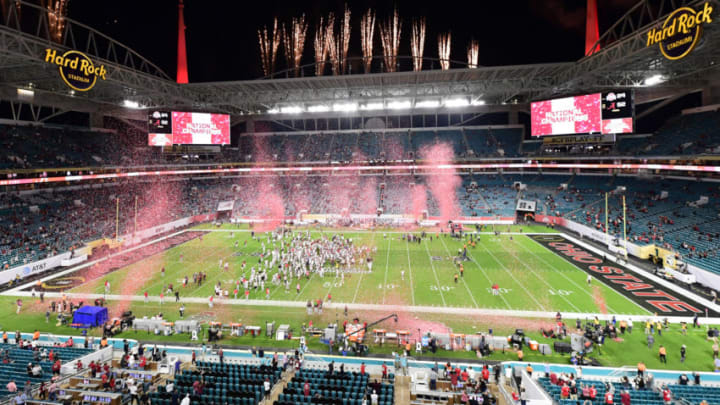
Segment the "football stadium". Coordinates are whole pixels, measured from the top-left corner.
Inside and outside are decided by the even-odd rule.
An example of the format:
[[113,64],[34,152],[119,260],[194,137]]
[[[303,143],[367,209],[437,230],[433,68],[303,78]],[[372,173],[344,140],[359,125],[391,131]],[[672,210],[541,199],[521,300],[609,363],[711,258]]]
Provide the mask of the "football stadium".
[[631,404],[720,404],[720,0],[522,0],[515,2],[285,2],[258,4],[188,0],[126,3],[77,0],[0,0],[0,136],[0,404],[25,405],[152,405]]

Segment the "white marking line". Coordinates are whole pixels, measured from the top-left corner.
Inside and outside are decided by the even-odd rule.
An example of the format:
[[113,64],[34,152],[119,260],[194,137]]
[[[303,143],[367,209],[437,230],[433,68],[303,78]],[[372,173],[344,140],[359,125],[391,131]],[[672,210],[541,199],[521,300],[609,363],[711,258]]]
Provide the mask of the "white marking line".
[[[465,277],[460,277],[466,289],[476,308],[480,308],[476,301],[469,287],[464,278]],[[440,238],[441,241],[446,251],[451,258],[453,256],[452,255],[446,245],[443,238]]]
[[486,247],[484,243],[479,243],[490,255],[510,276],[516,283],[519,286],[526,292],[527,296],[533,300],[538,306],[541,310],[548,311],[535,297],[513,274],[511,270],[506,267],[503,263],[499,261],[495,255]]
[[[608,284],[596,277],[593,278],[621,296],[630,302],[631,302],[648,314],[652,314],[649,310],[643,307],[638,303],[631,299],[623,295],[617,291]],[[558,254],[556,255],[561,258],[576,268],[580,271],[587,274],[583,269],[578,266],[569,259],[561,255]],[[535,243],[537,243],[545,249],[555,254],[557,254],[543,245],[539,242],[531,238]],[[559,234],[567,240],[570,240],[563,234]],[[587,249],[587,247],[578,243],[578,245],[582,246]],[[572,242],[577,243],[576,241],[571,240]]]
[[[410,287],[412,303],[413,307],[415,304],[414,291],[414,287],[412,274],[412,270],[410,257],[409,250],[409,242],[406,242],[406,249],[407,253],[408,265],[410,280]],[[389,248],[388,251],[389,253]]]
[[[188,266],[181,270],[177,270],[172,274],[177,274],[176,276],[168,275],[166,271],[165,277],[161,276],[160,280],[143,289],[145,291],[149,291],[160,284],[165,285],[167,280],[182,278],[179,273],[183,270],[195,269],[199,264],[202,268],[202,264],[207,264],[202,260],[198,260],[200,261],[188,262]],[[196,286],[186,291],[190,294],[197,292],[202,286]],[[234,254],[231,247],[231,253],[222,257],[223,262]],[[214,249],[214,253],[217,253],[219,250],[227,248],[226,246],[222,245]],[[128,271],[132,264],[117,270],[115,271]],[[168,251],[161,251],[155,255],[148,257],[150,258],[164,253]],[[199,248],[195,251],[206,252],[206,249]],[[214,280],[221,274],[217,274],[211,279]],[[176,246],[178,248],[184,245],[184,244]],[[225,273],[222,269],[218,272]],[[152,268],[147,270],[152,272]],[[207,281],[202,284],[207,285]],[[192,284],[188,283],[188,287]],[[107,275],[114,273],[114,271]]]
[[[360,285],[362,281],[363,275],[364,277],[364,272],[361,272],[359,279],[357,283],[354,295],[351,303],[355,303],[359,290]],[[374,248],[374,243],[376,232],[373,232],[373,235],[371,241],[370,249],[372,250],[373,246]],[[387,266],[386,268],[386,274],[387,272]]]
[[[542,262],[546,265],[550,267],[558,273],[576,287],[581,291],[586,294],[592,299],[595,299],[590,292],[584,287],[578,284],[573,280],[565,275],[563,270],[559,269],[555,266],[549,263],[531,249],[523,244],[518,242],[518,245],[522,246],[525,250],[531,254],[538,260]],[[617,312],[610,307],[611,306],[606,304],[607,309],[611,312],[615,313]],[[527,238],[531,240],[533,238]]]
[[[546,279],[537,274],[525,261],[521,259],[514,253],[510,250],[508,250],[503,247],[502,250],[509,254],[513,257],[525,267],[538,279],[546,285],[549,289],[555,289],[552,285],[548,283]],[[576,310],[578,312],[582,311],[574,304],[564,296],[560,294],[560,297]],[[517,244],[513,239],[512,244]],[[502,242],[501,245],[505,245]]]
[[[443,304],[443,306],[447,306],[441,286],[439,282],[439,279],[435,270],[431,254],[430,253],[429,249],[426,244],[424,244],[431,266],[434,275],[437,283],[438,290],[440,293]],[[408,244],[411,242],[407,242]]]
[[[475,265],[483,274],[488,281],[491,287],[492,287],[492,281],[485,271],[468,251],[468,256],[470,259]],[[505,303],[509,310],[510,310],[514,309],[512,307],[504,296],[505,295],[499,294],[501,298]],[[478,239],[477,243],[479,244],[480,242]]]
[[385,299],[387,288],[387,280],[389,264],[389,258],[390,246],[391,238],[389,238],[388,241],[387,249],[386,262],[386,266],[384,276],[383,295],[383,299],[382,303],[385,304]]
[[[299,293],[296,293],[296,297],[292,300],[296,301],[299,301],[301,296],[302,296],[304,291],[310,283],[314,276],[315,276],[316,272],[313,272],[308,279],[305,284],[301,289]],[[332,288],[332,284],[331,282],[331,286]],[[291,290],[292,292],[292,288],[291,286]]]

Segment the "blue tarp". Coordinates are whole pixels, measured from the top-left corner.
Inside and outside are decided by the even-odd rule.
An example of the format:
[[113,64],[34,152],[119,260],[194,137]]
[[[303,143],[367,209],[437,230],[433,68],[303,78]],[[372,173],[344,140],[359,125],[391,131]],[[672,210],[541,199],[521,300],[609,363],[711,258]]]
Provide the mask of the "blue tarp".
[[80,325],[83,327],[94,327],[102,325],[108,320],[108,313],[107,308],[94,306],[83,306],[75,311],[73,319],[73,324]]

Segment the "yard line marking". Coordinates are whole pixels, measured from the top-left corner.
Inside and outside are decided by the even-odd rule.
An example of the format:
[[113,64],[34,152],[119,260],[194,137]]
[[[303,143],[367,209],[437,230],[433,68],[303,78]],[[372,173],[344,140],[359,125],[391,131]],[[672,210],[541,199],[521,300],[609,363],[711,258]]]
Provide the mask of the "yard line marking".
[[510,276],[527,294],[538,306],[541,309],[547,311],[547,307],[546,309],[525,286],[513,275],[511,270],[506,267],[503,263],[499,261],[495,255],[486,247],[484,243],[479,243],[487,253],[488,252],[493,258]]
[[433,273],[436,279],[438,290],[440,293],[442,299],[443,305],[443,306],[447,306],[438,277],[434,267],[433,261],[429,249],[425,243],[425,249],[426,249]]
[[[299,299],[302,295],[307,286],[311,283],[310,282],[317,273],[315,272],[313,272],[307,280],[305,284],[301,289],[299,293],[296,293],[296,295],[293,299],[293,301],[299,301]],[[290,290],[291,292],[292,290],[292,285]],[[332,282],[331,285],[332,287]]]
[[390,240],[392,239],[388,239],[387,253],[386,258],[386,267],[384,275],[383,296],[383,304],[385,304],[385,299],[387,288],[387,278],[389,266],[389,260],[390,244]]
[[[469,287],[464,278],[465,277],[460,277],[468,292],[476,308],[480,308],[479,307]],[[452,257],[452,255],[446,245],[443,238],[440,238],[441,241],[448,255]]]
[[[355,292],[351,303],[355,303],[364,274],[364,272],[361,272],[358,282],[356,286]],[[373,246],[374,248],[374,243],[376,232],[373,232],[371,242],[371,250]],[[387,271],[387,266],[386,268],[386,273]]]
[[[594,298],[592,294],[584,287],[580,285],[570,278],[565,275],[563,270],[557,268],[556,266],[549,263],[531,249],[523,244],[518,242],[518,244],[531,254],[538,260],[542,262],[546,265],[550,267],[557,272],[568,281],[586,294],[591,298]],[[606,306],[609,311],[613,313],[618,313],[614,310],[606,302]]]
[[[412,270],[409,252],[409,242],[407,242],[406,245],[407,257],[408,261],[408,265],[410,280],[410,287],[412,303],[413,307],[415,304],[414,291],[414,287],[412,274]],[[388,248],[388,252],[389,254],[389,250]]]
[[[223,269],[218,270],[219,274],[217,274],[208,281],[204,281],[202,285],[196,285],[195,287],[188,290],[186,292],[189,296],[197,291],[204,286],[209,282],[215,281],[220,275],[224,273]],[[164,278],[161,275],[161,279],[158,282],[154,283],[145,289],[145,291],[148,291],[156,286],[169,284],[165,282],[166,277],[169,280],[167,273]],[[184,269],[195,269],[197,265],[201,265],[205,263],[202,259],[201,261],[194,262],[189,266]],[[230,247],[230,253],[222,257],[223,262],[234,254],[232,247]],[[216,247],[213,253],[216,254],[220,250],[224,251],[229,247],[220,245],[222,247]],[[166,291],[160,291],[164,294]],[[191,285],[189,281],[188,286]],[[214,290],[212,294],[214,296]]]
[[[554,287],[548,283],[545,279],[536,273],[525,261],[520,259],[517,255],[510,250],[508,250],[503,247],[502,250],[509,254],[522,264],[525,267],[537,278],[551,289],[554,289]],[[560,294],[560,297],[573,307],[577,312],[583,312],[579,308],[564,296]],[[513,245],[516,242],[513,240]]]
[[[468,251],[468,256],[470,259],[483,274],[490,284],[492,287],[492,281],[485,271]],[[511,310],[513,309],[512,307],[507,300],[501,293],[500,295],[501,299],[505,302],[506,306]]]

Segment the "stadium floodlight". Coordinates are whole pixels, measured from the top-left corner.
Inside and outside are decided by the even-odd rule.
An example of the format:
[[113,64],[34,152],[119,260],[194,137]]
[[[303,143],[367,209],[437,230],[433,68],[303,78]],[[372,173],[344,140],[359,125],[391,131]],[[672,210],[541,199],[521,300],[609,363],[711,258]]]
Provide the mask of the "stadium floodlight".
[[295,105],[291,105],[289,106],[285,106],[281,107],[280,111],[284,114],[297,114],[302,112],[303,108],[300,106]]
[[280,113],[280,109],[276,107],[275,107],[268,110],[267,111],[268,114],[275,114]]
[[466,98],[454,98],[452,99],[446,99],[444,103],[445,107],[451,108],[460,107],[464,107],[470,105],[470,101]]
[[476,99],[478,100],[474,100],[469,103],[473,106],[485,105],[485,101],[484,100]]
[[371,102],[361,105],[360,109],[363,110],[367,111],[374,110],[380,110],[384,108],[384,104],[381,102]]
[[388,103],[387,108],[393,110],[407,109],[411,108],[411,102],[409,101],[392,101]]
[[123,105],[128,108],[136,109],[140,108],[140,106],[139,102],[131,100],[126,99],[125,101],[124,99]]
[[326,112],[330,111],[330,107],[326,105],[310,105],[312,106],[308,106],[307,111],[313,113]]
[[358,107],[358,103],[337,103],[333,104],[333,111],[340,112],[350,112],[357,111]]
[[652,86],[663,82],[666,79],[661,75],[657,74],[646,78],[643,83],[647,86]]
[[436,108],[440,107],[440,101],[436,100],[422,100],[415,103],[415,107],[418,108]]
[[34,97],[34,91],[30,89],[18,88],[17,91],[17,95],[21,98],[30,98]]

